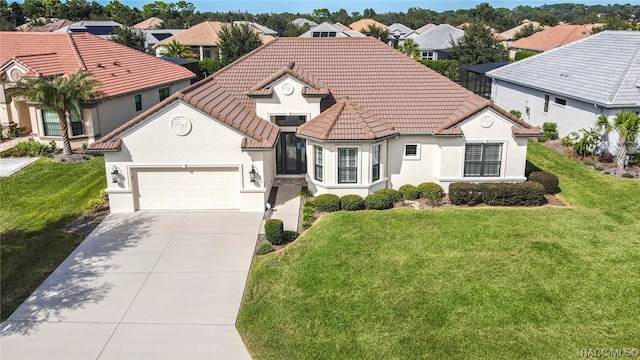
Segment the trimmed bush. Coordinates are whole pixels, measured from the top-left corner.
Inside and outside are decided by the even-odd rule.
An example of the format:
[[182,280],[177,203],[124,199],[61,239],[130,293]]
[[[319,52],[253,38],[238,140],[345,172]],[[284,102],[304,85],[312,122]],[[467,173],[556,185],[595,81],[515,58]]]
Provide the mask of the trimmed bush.
[[414,200],[419,198],[420,196],[420,192],[416,186],[409,184],[407,184],[400,187],[399,190],[405,200]]
[[267,242],[263,242],[259,244],[256,250],[256,255],[263,255],[274,251],[275,249],[271,243]]
[[345,195],[340,198],[341,204],[341,209],[348,211],[356,211],[365,209],[365,204],[364,200],[361,196],[353,194],[348,194],[350,195]]
[[389,209],[393,207],[393,203],[389,197],[382,194],[377,193],[368,195],[364,198],[366,208],[373,210],[380,210]]
[[544,187],[545,193],[550,194],[555,194],[560,192],[559,183],[559,179],[554,175],[550,173],[540,171],[536,171],[531,173],[528,178],[529,181],[540,183]]
[[417,188],[420,194],[420,197],[426,200],[430,205],[435,206],[439,204],[442,200],[445,194],[443,188],[439,185],[435,183],[431,182],[427,182],[418,185]]
[[315,198],[314,203],[317,210],[323,212],[332,212],[339,211],[341,208],[340,198],[336,195],[332,194],[322,194]]
[[270,243],[274,245],[281,244],[284,238],[284,233],[283,224],[282,220],[278,219],[270,219],[265,222],[264,228],[265,232],[265,239]]
[[375,193],[379,195],[386,197],[390,200],[392,204],[401,201],[403,197],[401,193],[397,190],[389,188],[385,188],[380,190]]
[[457,205],[468,205],[472,206],[482,203],[482,197],[481,186],[476,183],[464,183],[460,182],[458,183],[453,183],[449,185],[449,198],[452,204]]
[[485,204],[493,206],[538,206],[543,204],[547,201],[544,196],[545,192],[543,186],[536,182],[528,181],[520,183],[485,183],[481,185],[482,199]]
[[296,231],[284,231],[284,241],[288,243],[291,242],[295,241],[299,235]]
[[558,134],[557,123],[551,122],[544,122],[542,126],[542,129],[545,137],[551,140],[555,140],[558,139]]

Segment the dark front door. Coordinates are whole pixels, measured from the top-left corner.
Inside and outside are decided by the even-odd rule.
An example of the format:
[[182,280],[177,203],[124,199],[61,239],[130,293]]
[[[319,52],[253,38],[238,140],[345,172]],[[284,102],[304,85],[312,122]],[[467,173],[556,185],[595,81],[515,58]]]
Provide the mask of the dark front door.
[[297,138],[293,132],[282,132],[276,148],[277,166],[277,174],[302,174],[306,173],[306,140],[299,138]]

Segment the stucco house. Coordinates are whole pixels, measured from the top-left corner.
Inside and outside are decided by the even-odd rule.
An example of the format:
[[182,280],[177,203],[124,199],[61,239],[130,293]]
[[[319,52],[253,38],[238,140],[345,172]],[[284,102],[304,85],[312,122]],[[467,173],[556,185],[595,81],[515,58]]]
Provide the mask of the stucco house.
[[640,111],[640,31],[605,31],[552,50],[521,60],[488,72],[487,76],[492,78],[492,86],[491,97],[496,104],[504,109],[520,111],[527,122],[540,127],[545,122],[557,122],[560,137],[572,132],[594,126],[597,117],[602,114],[613,118],[620,110]]
[[527,138],[540,135],[540,131],[496,106],[374,38],[279,38],[253,51],[209,77],[175,94],[92,144],[90,150],[104,152],[109,183],[107,188],[112,212],[131,212],[141,209],[239,209],[245,211],[263,211],[275,177],[291,177],[305,179],[311,192],[366,195],[387,187],[398,188],[403,185],[434,181],[447,188],[450,183],[461,181],[524,182]]
[[448,59],[448,54],[449,50],[452,46],[452,41],[454,42],[464,35],[464,31],[447,24],[440,24],[433,28],[424,32],[413,38],[414,42],[417,44],[420,51],[420,58],[424,60],[443,60]]
[[592,25],[588,24],[586,25],[557,25],[535,33],[529,36],[509,43],[509,57],[514,59],[516,53],[523,50],[533,51],[538,53],[546,51],[569,44],[575,41],[589,37],[592,33]]
[[325,22],[319,25],[318,25],[304,33],[298,37],[316,38],[320,38],[351,37],[362,37],[366,36],[361,32],[355,31],[339,23],[333,24]]
[[57,114],[43,105],[8,96],[7,89],[22,78],[43,78],[66,75],[81,70],[89,72],[103,84],[98,89],[105,95],[94,102],[84,104],[81,114],[72,114],[69,128],[72,145],[78,147],[83,143],[90,143],[100,136],[110,132],[128,120],[143,112],[178,90],[189,85],[194,74],[182,67],[87,33],[40,33],[0,32],[0,117],[0,122],[3,128],[17,127],[43,141],[62,140]]

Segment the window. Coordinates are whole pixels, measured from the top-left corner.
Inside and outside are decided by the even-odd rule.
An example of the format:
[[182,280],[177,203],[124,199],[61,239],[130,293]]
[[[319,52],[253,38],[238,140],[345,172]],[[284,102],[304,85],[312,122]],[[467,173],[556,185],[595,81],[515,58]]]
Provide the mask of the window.
[[[44,132],[45,136],[62,136],[62,131],[58,119],[59,119],[58,115],[54,110],[48,109],[42,109],[42,115],[44,128]],[[72,136],[84,135],[82,121],[80,115],[75,111],[71,111],[71,124]]]
[[203,58],[212,58],[212,52],[210,47],[204,47],[203,50]]
[[338,148],[338,183],[357,183],[357,160],[358,148]]
[[500,176],[501,161],[502,155],[502,144],[490,143],[485,144],[467,144],[465,150],[464,177],[496,177]]
[[372,181],[376,181],[380,179],[380,155],[381,145],[374,145],[372,149]]
[[159,101],[162,101],[168,97],[169,97],[169,88],[167,87],[168,88],[163,88],[159,89]]
[[566,104],[566,99],[562,99],[562,98],[555,97],[554,100],[555,103],[559,105],[565,106]]
[[278,115],[273,117],[273,120],[274,118],[276,124],[280,126],[298,126],[304,124],[306,121],[306,115],[294,115],[286,116],[282,115]]
[[314,146],[314,162],[315,168],[314,175],[314,179],[319,181],[323,181],[323,148],[319,146]]
[[142,108],[142,103],[141,94],[137,94],[136,96],[135,94],[135,107],[136,111],[140,111]]
[[420,156],[418,144],[405,144],[404,154],[403,158],[406,159],[419,159]]
[[548,112],[549,106],[549,95],[545,95],[544,107],[543,111],[546,113]]
[[422,51],[421,56],[423,60],[436,60],[435,52],[433,51]]

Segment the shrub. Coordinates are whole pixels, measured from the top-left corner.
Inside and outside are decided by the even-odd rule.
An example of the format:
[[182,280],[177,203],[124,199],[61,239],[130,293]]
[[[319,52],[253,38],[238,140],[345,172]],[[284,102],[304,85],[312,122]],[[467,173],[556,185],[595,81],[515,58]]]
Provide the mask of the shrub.
[[381,210],[388,209],[393,207],[393,203],[389,197],[378,193],[367,195],[364,200],[367,209],[377,210]]
[[443,188],[439,185],[435,183],[431,182],[427,182],[418,185],[417,187],[420,193],[420,197],[426,200],[430,205],[434,206],[438,205],[441,201],[445,194]]
[[530,181],[536,182],[544,186],[545,193],[550,194],[555,194],[560,192],[559,181],[558,177],[550,173],[540,171],[532,172],[527,179]]
[[635,176],[631,173],[623,173],[621,176],[621,177],[626,178],[635,178]]
[[514,59],[515,57],[515,61],[518,61],[523,59],[529,57],[533,56],[537,54],[537,52],[528,50],[521,50],[516,53]]
[[587,129],[583,129],[579,130],[582,134],[582,136],[575,132],[570,133],[569,136],[571,138],[572,146],[574,153],[583,157],[593,153],[600,143],[600,140],[602,135],[600,131],[596,128],[591,128]]
[[[564,136],[561,140],[561,144],[568,147],[573,146],[573,139],[571,136],[567,135],[568,136]],[[576,134],[577,135],[576,133],[572,133],[572,134]]]
[[12,148],[2,152],[1,157],[24,157],[47,156],[51,154],[55,153],[55,146],[53,149],[46,145],[36,141],[32,138],[30,138],[26,141],[21,141]]
[[599,153],[598,157],[598,161],[604,163],[610,163],[614,162],[614,156],[608,152],[607,151],[603,151]]
[[299,196],[305,199],[306,199],[312,196],[313,195],[309,189],[305,186],[306,187],[302,187],[301,191],[299,192]]
[[288,243],[291,242],[295,241],[299,235],[296,231],[284,231],[284,241]]
[[546,200],[544,196],[545,192],[544,187],[536,182],[528,181],[520,183],[485,183],[481,185],[482,199],[485,204],[493,206],[536,206],[544,204]]
[[542,124],[542,129],[545,137],[551,140],[555,140],[558,139],[558,133],[557,124],[553,122],[546,122]]
[[420,192],[416,186],[409,184],[405,184],[399,188],[399,191],[402,195],[405,200],[414,200],[420,197]]
[[515,110],[510,110],[509,113],[520,119],[522,118],[522,115],[521,111],[517,110],[513,109]]
[[387,188],[379,190],[375,193],[386,197],[391,201],[391,202],[393,206],[393,203],[401,201],[403,196],[402,195],[399,191],[391,188]]
[[94,212],[99,210],[105,203],[105,199],[101,197],[97,197],[97,198],[90,199],[88,202],[88,207],[90,211]]
[[350,195],[345,195],[340,198],[341,204],[342,209],[348,211],[356,211],[365,209],[365,205],[364,200],[361,196],[353,194],[348,194]]
[[306,200],[303,205],[303,208],[309,208],[314,209],[315,207],[315,203],[311,200]]
[[537,140],[539,143],[543,143],[549,140],[546,136],[543,135],[543,136],[538,137]]
[[275,249],[271,243],[265,241],[259,244],[256,250],[256,255],[264,255],[268,253],[273,252]]
[[588,166],[592,166],[595,164],[592,162],[593,161],[587,160],[583,162],[583,164]]
[[315,198],[314,205],[315,203],[315,207],[318,211],[325,212],[330,212],[339,211],[341,208],[340,198],[336,195],[332,194],[322,194]]
[[601,171],[604,170],[604,167],[600,166],[596,166],[593,168],[597,171]]
[[303,220],[302,224],[302,228],[305,230],[311,227],[313,223],[310,221]]
[[452,204],[457,205],[468,205],[473,206],[482,203],[482,194],[480,185],[476,183],[453,183],[449,185],[449,198]]
[[264,228],[265,232],[265,239],[270,243],[276,245],[281,244],[284,238],[284,233],[283,224],[282,220],[278,219],[270,219],[265,222]]
[[455,82],[459,81],[460,71],[460,64],[457,60],[449,59],[447,60],[420,60],[419,62],[433,70]]

